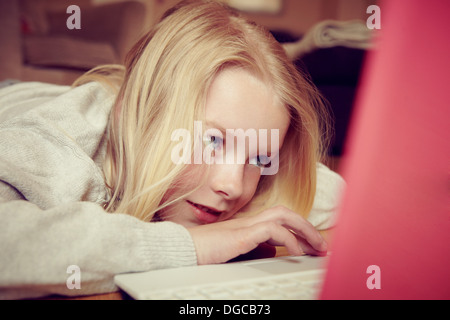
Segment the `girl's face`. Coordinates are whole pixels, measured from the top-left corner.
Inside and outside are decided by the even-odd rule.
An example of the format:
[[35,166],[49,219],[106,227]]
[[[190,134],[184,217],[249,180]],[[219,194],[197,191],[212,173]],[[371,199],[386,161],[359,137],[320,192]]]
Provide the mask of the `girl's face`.
[[[266,144],[267,152],[259,153],[258,143],[250,143],[248,138],[245,148],[237,149],[239,145],[234,138],[234,155],[235,161],[225,161],[221,164],[214,163],[190,164],[174,185],[173,189],[167,192],[163,201],[169,201],[175,198],[177,194],[184,194],[199,187],[195,192],[158,213],[160,219],[177,223],[189,227],[226,220],[232,217],[250,201],[254,195],[261,176],[262,167],[267,164],[266,154],[273,159],[271,144],[271,130],[278,130],[279,138],[279,145],[275,152],[280,149],[289,126],[289,116],[285,107],[281,104],[267,85],[252,74],[242,69],[233,68],[221,71],[214,79],[209,89],[206,104],[206,123],[202,123],[203,130],[216,129],[222,131],[222,136],[211,134],[205,135],[208,147],[203,150],[213,150],[213,157],[225,156],[227,145],[232,143],[226,133],[227,129],[237,133],[237,129],[254,131],[258,137],[258,142]],[[260,141],[259,136],[265,129],[267,136]],[[236,160],[238,156],[245,157],[245,162]]]

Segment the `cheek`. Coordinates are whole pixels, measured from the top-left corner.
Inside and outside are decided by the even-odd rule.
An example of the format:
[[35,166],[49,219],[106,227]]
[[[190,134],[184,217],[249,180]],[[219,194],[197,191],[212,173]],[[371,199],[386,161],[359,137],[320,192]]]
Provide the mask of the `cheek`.
[[176,178],[174,182],[171,186],[166,192],[160,204],[160,205],[166,202],[177,198],[183,196],[187,193],[192,190],[200,184],[203,176],[204,170],[202,166],[196,165],[190,165],[185,166],[186,167],[180,175],[180,176]]
[[245,173],[244,180],[244,190],[240,200],[240,206],[241,208],[247,204],[251,201],[257,189],[260,179],[261,175],[260,174],[260,170],[251,166],[249,166]]

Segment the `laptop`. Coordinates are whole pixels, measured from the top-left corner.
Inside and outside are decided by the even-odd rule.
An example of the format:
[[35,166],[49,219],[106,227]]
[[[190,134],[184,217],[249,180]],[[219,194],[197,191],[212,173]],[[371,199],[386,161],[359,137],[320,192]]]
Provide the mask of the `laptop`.
[[326,257],[315,257],[309,256],[293,257],[287,256],[228,263],[224,264],[196,266],[170,269],[163,269],[140,273],[122,274],[115,277],[115,283],[133,298],[140,300],[255,300],[261,299],[268,300],[308,300],[317,299],[325,271],[325,265]]
[[348,185],[343,198],[331,244],[332,254],[326,257],[282,257],[225,264],[150,271],[142,273],[116,275],[115,283],[135,299],[421,299],[450,299],[450,165],[449,122],[450,118],[448,76],[444,69],[450,55],[450,45],[445,26],[448,8],[445,2],[439,1],[425,4],[419,1],[409,1],[407,5],[399,1],[385,1],[380,4],[383,14],[381,34],[376,51],[369,53],[355,107],[343,164],[343,175]]

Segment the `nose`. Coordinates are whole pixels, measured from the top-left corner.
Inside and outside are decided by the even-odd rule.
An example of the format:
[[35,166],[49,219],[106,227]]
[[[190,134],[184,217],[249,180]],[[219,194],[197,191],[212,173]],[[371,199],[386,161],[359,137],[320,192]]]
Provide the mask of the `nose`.
[[215,193],[219,194],[227,200],[235,200],[239,198],[243,193],[244,187],[244,174],[245,164],[217,164],[212,168],[212,172],[210,172],[210,185]]

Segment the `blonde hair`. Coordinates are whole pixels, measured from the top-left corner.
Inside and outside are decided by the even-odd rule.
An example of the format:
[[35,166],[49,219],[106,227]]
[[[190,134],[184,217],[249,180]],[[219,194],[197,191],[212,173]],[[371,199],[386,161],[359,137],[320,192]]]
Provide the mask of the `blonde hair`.
[[[309,80],[298,72],[278,42],[265,29],[247,21],[234,11],[217,1],[184,1],[168,11],[157,25],[139,40],[128,54],[125,68],[100,67],[83,77],[77,84],[104,77],[112,79],[115,84],[120,77],[122,83],[112,110],[108,129],[109,141],[104,168],[106,181],[111,191],[111,198],[106,211],[127,213],[149,222],[160,209],[171,204],[163,202],[163,198],[185,167],[173,164],[170,157],[172,131],[178,128],[187,128],[193,136],[193,121],[203,118],[206,95],[212,80],[219,71],[229,66],[238,66],[252,72],[269,84],[287,109],[291,118],[290,126],[280,153],[280,167],[276,176],[262,176],[256,195],[243,211],[254,212],[276,204],[282,204],[306,216],[312,208],[316,185],[316,163],[320,161],[325,149],[323,123],[326,113],[319,94]],[[179,195],[177,200],[182,199],[184,195]]]

